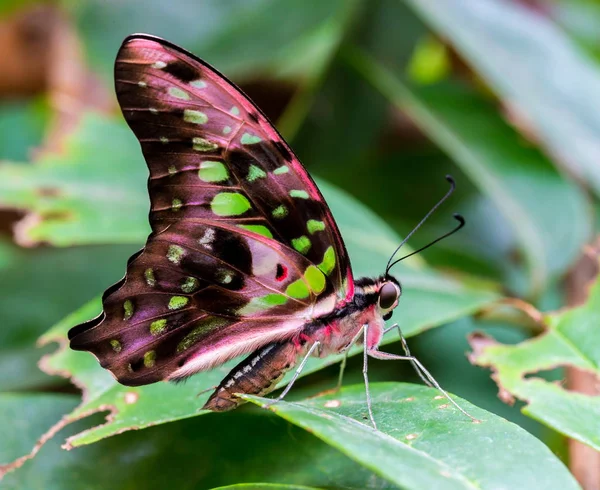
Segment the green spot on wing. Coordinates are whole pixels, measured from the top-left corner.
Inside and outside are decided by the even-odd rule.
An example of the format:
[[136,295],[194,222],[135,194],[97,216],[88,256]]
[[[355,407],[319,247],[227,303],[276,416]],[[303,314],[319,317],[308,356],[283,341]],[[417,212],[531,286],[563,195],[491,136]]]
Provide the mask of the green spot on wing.
[[156,352],[153,350],[146,352],[143,357],[143,362],[145,367],[149,368],[154,367],[156,359]]
[[237,106],[233,106],[230,110],[230,113],[233,115],[238,116],[240,113],[239,108]]
[[263,140],[260,137],[247,132],[242,135],[241,139],[241,143],[246,145],[255,144],[260,142]]
[[192,141],[193,143],[193,149],[197,151],[205,152],[214,150],[218,148],[217,144],[209,141],[204,138],[198,137],[194,137]]
[[238,311],[238,315],[244,316],[245,315],[249,315],[263,311],[279,305],[285,304],[287,300],[286,296],[278,293],[272,293],[261,297],[252,298],[248,304],[243,307]]
[[198,175],[201,180],[205,182],[221,182],[227,180],[229,177],[228,171],[226,167],[222,162],[216,161],[202,161],[199,168]]
[[276,175],[284,174],[289,172],[289,167],[286,165],[279,167],[274,170],[273,173]]
[[315,266],[311,264],[306,270],[304,277],[308,283],[311,290],[318,294],[322,292],[325,288],[326,282],[325,274]]
[[327,275],[329,275],[333,270],[335,268],[336,260],[335,252],[332,246],[327,248],[324,254],[324,258],[322,262],[318,266],[319,269]]
[[208,116],[204,113],[200,111],[189,109],[184,109],[184,121],[195,124],[205,124],[208,120]]
[[283,205],[281,205],[272,210],[272,214],[274,218],[280,219],[284,218],[288,213],[288,212],[287,208]]
[[307,298],[309,295],[309,290],[306,284],[302,279],[298,279],[287,286],[285,293],[289,296],[294,298],[301,299]]
[[226,135],[230,133],[231,133],[232,129],[230,126],[224,126],[223,130],[222,131],[224,135]]
[[112,349],[115,353],[117,353],[121,352],[122,348],[122,346],[120,342],[118,340],[114,339],[109,341]]
[[309,238],[303,235],[302,237],[292,239],[291,242],[292,242],[292,246],[299,252],[303,254],[307,253],[311,247],[311,243]]
[[187,277],[181,287],[181,290],[185,293],[191,293],[197,289],[199,285],[199,282],[197,278],[193,277]]
[[196,327],[181,340],[177,347],[177,352],[179,353],[187,349],[192,346],[206,334],[215,329],[225,325],[228,323],[226,319],[215,317],[209,317],[209,318],[199,321]]
[[182,202],[180,199],[176,198],[175,197],[172,201],[172,211],[178,211],[180,210],[182,206]]
[[296,189],[292,190],[289,193],[290,196],[296,198],[307,199],[310,197],[309,196],[307,192],[303,190],[294,190]]
[[248,182],[252,182],[260,178],[265,178],[267,174],[262,169],[255,165],[250,165],[249,169],[248,170],[248,174],[246,179]]
[[167,320],[165,319],[154,320],[150,325],[150,331],[151,335],[155,336],[159,335],[165,331],[167,327]]
[[307,221],[307,229],[311,235],[319,231],[323,231],[325,229],[325,225],[323,221],[313,220],[312,219]]
[[233,272],[227,269],[218,269],[216,272],[215,276],[218,282],[225,284],[227,284],[231,283],[233,279]]
[[134,308],[133,304],[131,300],[126,300],[123,305],[124,313],[123,320],[128,320],[132,317],[134,312]]
[[214,196],[214,197],[211,203],[211,211],[218,216],[235,216],[240,215],[251,209],[250,203],[244,195],[237,193],[227,192],[223,192]]
[[175,310],[180,309],[187,305],[189,301],[189,298],[184,296],[173,296],[170,300],[168,306],[169,310]]
[[173,174],[177,173],[177,169],[174,165],[170,165],[168,168],[168,171],[169,175],[175,175]]
[[177,87],[170,87],[168,90],[168,94],[173,97],[183,100],[189,100],[190,98],[189,94],[183,90]]
[[181,246],[175,245],[170,245],[168,248],[167,255],[166,255],[168,260],[175,264],[179,264],[181,260],[185,253],[183,248]]
[[264,236],[268,238],[273,238],[273,236],[270,230],[266,226],[262,225],[238,225],[238,227],[247,230]]
[[201,89],[206,88],[207,84],[202,80],[195,80],[190,82],[190,85],[196,88],[197,88]]
[[148,286],[153,287],[156,285],[156,281],[153,269],[152,268],[148,268],[144,271],[144,275],[146,282]]

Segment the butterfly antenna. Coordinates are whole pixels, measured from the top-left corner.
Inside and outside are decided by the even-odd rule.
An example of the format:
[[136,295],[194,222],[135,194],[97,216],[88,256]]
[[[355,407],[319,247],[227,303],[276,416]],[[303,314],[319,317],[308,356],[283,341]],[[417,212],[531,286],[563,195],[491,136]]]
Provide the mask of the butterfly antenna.
[[[446,175],[445,178],[450,184],[450,188],[446,194],[438,201],[417,225],[410,232],[402,241],[390,257],[386,266],[386,270],[385,275],[387,275],[392,265],[392,262],[395,256],[401,248],[409,239],[423,224],[435,211],[438,207],[442,204],[451,196],[455,189],[456,185],[454,180],[451,175]],[[441,240],[441,239],[448,235],[445,235],[444,237],[440,237],[437,241]],[[458,230],[455,230],[449,234],[451,234]],[[463,220],[462,220],[464,225],[464,218]],[[433,241],[430,245],[434,243]]]
[[396,260],[389,266],[387,270],[391,269],[397,263],[428,248],[438,242],[452,235],[461,229],[465,224],[465,220],[462,215],[456,213],[452,215],[459,223],[454,229],[439,237],[428,244]]

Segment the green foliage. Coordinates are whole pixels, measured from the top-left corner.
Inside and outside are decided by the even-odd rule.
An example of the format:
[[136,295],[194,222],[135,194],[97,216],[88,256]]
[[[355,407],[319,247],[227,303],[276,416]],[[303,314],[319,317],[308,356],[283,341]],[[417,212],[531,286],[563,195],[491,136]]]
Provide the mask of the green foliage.
[[[590,234],[591,214],[587,201],[575,184],[564,179],[539,150],[524,146],[518,134],[503,121],[491,103],[472,89],[456,83],[442,83],[426,87],[411,87],[403,84],[400,79],[359,52],[349,52],[349,61],[393,103],[411,115],[416,123],[443,149],[449,154],[478,188],[490,198],[512,226],[521,247],[529,272],[529,294],[539,294],[552,276],[562,272],[573,261]],[[569,223],[572,233],[557,236],[555,232],[562,223]],[[554,196],[551,202],[544,198],[550,195]]]
[[[251,402],[228,414],[212,414],[199,410],[209,393],[197,394],[219,383],[236,361],[195,376],[182,386],[163,383],[133,388],[119,385],[89,353],[70,351],[65,334],[69,328],[100,313],[100,293],[122,276],[127,258],[142,246],[148,233],[147,169],[134,136],[119,117],[60,105],[54,88],[29,100],[5,102],[0,109],[0,209],[0,231],[13,226],[16,246],[6,233],[0,241],[0,308],[4,325],[0,332],[0,477],[4,488],[211,488],[215,489],[408,488],[579,488],[556,454],[566,461],[561,434],[599,450],[600,397],[574,393],[556,383],[573,366],[599,377],[600,280],[596,280],[586,305],[569,310],[571,268],[599,228],[593,211],[600,208],[600,142],[597,7],[587,0],[557,1],[551,16],[510,0],[334,0],[212,0],[201,2],[63,0],[58,3],[72,22],[91,74],[97,75],[98,90],[112,94],[112,64],[121,39],[132,32],[150,32],[184,46],[242,85],[272,117],[316,179],[343,233],[356,277],[380,275],[390,253],[448,187],[442,176],[451,172],[458,183],[457,193],[409,242],[413,250],[448,231],[453,210],[465,215],[468,226],[456,235],[393,269],[403,284],[403,296],[395,315],[416,354],[462,397],[455,400],[483,422],[474,425],[428,387],[389,380],[418,380],[407,363],[370,362],[369,372],[378,432],[367,421],[360,346],[352,349],[343,391],[313,397],[336,384],[338,356],[311,360],[284,402],[261,410],[264,399],[248,396]],[[78,120],[50,151],[40,149],[61,110]],[[522,401],[512,408],[497,400],[489,371],[469,365],[462,355],[470,332],[471,362],[492,370],[504,402]],[[396,331],[384,337],[385,350],[401,353]],[[29,2],[10,1],[0,15],[28,8]],[[515,313],[514,304],[536,316],[537,324]]]
[[562,433],[600,450],[600,434],[597,427],[600,416],[600,398],[568,391],[559,385],[536,376],[530,377],[526,375],[563,366],[572,366],[600,377],[600,331],[598,327],[600,320],[600,278],[591,289],[587,303],[580,307],[565,311],[546,315],[545,320],[547,330],[541,335],[527,342],[514,346],[498,344],[488,337],[476,336],[471,341],[475,351],[473,359],[478,365],[491,367],[496,372],[496,380],[506,396],[513,396],[527,402],[524,412]]
[[597,193],[600,194],[600,176],[598,140],[600,136],[600,113],[598,105],[599,71],[550,20],[515,2],[505,2],[498,0],[486,0],[482,2],[464,2],[460,0],[451,0],[441,5],[434,0],[407,0],[438,33],[448,39],[488,82],[506,102],[509,110],[515,110],[514,117],[539,138],[541,144],[554,154]]
[[23,102],[6,102],[0,105],[0,139],[0,159],[22,161],[32,157],[29,153],[31,148],[40,144],[50,113],[48,105],[45,101],[38,100]]
[[[411,489],[434,488],[462,489],[506,487],[511,488],[532,488],[540,485],[544,488],[577,488],[577,484],[563,465],[555,459],[547,447],[520,427],[459,399],[458,403],[479,421],[474,422],[456,410],[434,389],[404,383],[378,383],[370,386],[376,409],[374,413],[379,432],[365,424],[367,410],[364,395],[364,387],[360,385],[346,388],[339,393],[315,398],[299,403],[281,403],[269,407],[276,414],[308,431],[338,449],[351,458],[402,488]],[[245,396],[258,404],[264,404],[268,400],[255,397]],[[400,427],[397,420],[404,420]],[[507,451],[507,442],[512,450]]]
[[16,239],[25,244],[44,242],[59,246],[66,246],[102,243],[132,243],[141,244],[151,229],[143,217],[147,216],[149,201],[145,187],[138,184],[147,179],[147,171],[136,140],[124,124],[105,120],[91,113],[65,143],[65,148],[58,154],[46,154],[32,165],[4,163],[0,170],[0,190],[1,200],[4,205],[27,210],[33,215],[28,224],[19,228]]

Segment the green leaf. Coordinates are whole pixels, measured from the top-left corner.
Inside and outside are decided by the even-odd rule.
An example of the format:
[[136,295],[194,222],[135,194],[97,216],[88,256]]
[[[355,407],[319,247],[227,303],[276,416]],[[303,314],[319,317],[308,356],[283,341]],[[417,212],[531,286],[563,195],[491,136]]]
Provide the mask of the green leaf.
[[[33,460],[25,461],[21,468],[5,476],[0,485],[3,490],[42,489],[46,490],[163,489],[203,489],[245,482],[283,482],[320,488],[375,488],[386,489],[395,487],[306,432],[280,419],[258,411],[239,410],[230,413],[192,419],[146,431],[134,431],[72,451],[61,450],[60,441],[70,434],[86,428],[83,421],[61,431],[59,435],[42,447]],[[60,416],[58,404],[54,415],[43,407],[42,397],[21,397],[20,405],[14,404],[11,412],[2,412],[18,418],[20,410],[28,415],[27,421],[32,430],[26,433],[10,429],[12,425],[20,429],[27,422],[4,418],[0,420],[1,448],[31,448],[37,436],[34,429],[47,427]],[[63,396],[73,404],[75,396]],[[0,394],[0,407],[6,407]],[[40,412],[34,410],[40,404]]]
[[145,184],[148,172],[135,138],[129,129],[123,124],[88,114],[78,129],[66,139],[64,152],[59,154],[46,154],[34,164],[28,165],[5,163],[0,166],[0,204],[25,210],[30,213],[18,226],[16,239],[23,244],[46,242],[58,246],[104,243],[142,243],[150,229],[147,218],[149,203]]
[[8,465],[30,451],[39,439],[40,435],[49,429],[62,415],[75,407],[77,403],[77,396],[54,394],[30,394],[0,393],[0,412],[2,416],[0,420],[0,431],[2,435],[2,442],[0,446],[0,480],[4,472],[8,469]]
[[[421,386],[399,383],[378,383],[371,385],[374,415],[380,430],[373,430],[366,414],[364,386],[358,385],[346,388],[337,394],[318,397],[298,403],[281,402],[269,407],[274,413],[301,427],[389,481],[405,489],[441,488],[448,489],[507,488],[541,488],[550,489],[579,488],[571,474],[543,443],[516,425],[459,399],[455,399],[461,406],[482,422],[474,423],[447,403],[436,390]],[[259,406],[268,401],[264,398],[245,396]]]
[[475,2],[460,0],[406,0],[444,39],[449,40],[460,53],[485,79],[489,84],[512,109],[531,126],[543,145],[582,180],[588,183],[600,196],[600,165],[600,103],[597,95],[600,88],[600,74],[596,66],[579,51],[562,31],[552,23],[549,16],[540,15],[520,3],[496,0],[479,0]]
[[600,451],[600,397],[586,395],[568,391],[559,384],[534,376],[538,372],[553,369],[560,366],[573,366],[600,377],[600,277],[590,290],[590,295],[585,305],[545,316],[546,332],[535,338],[516,345],[500,345],[489,337],[479,334],[469,339],[474,352],[471,356],[472,361],[478,365],[492,368],[495,373],[494,378],[499,386],[502,399],[509,402],[513,396],[526,402],[523,412],[558,431]]
[[[548,281],[564,271],[573,261],[590,235],[592,218],[589,203],[576,185],[562,177],[548,160],[536,149],[525,146],[517,133],[502,120],[491,103],[464,86],[454,83],[443,83],[428,87],[413,87],[402,82],[402,78],[358,50],[347,51],[347,59],[354,66],[393,103],[407,112],[414,120],[439,146],[445,150],[485,195],[489,196],[513,228],[522,248],[530,274],[530,294],[539,294]],[[556,229],[569,230],[557,234]]]

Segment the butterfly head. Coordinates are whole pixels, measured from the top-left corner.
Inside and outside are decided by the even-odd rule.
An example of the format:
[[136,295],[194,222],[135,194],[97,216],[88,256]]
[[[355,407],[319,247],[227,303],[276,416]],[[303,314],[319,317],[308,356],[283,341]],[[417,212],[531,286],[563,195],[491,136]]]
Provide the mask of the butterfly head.
[[393,311],[396,307],[402,294],[402,288],[400,283],[393,276],[387,275],[380,280],[378,293],[377,306],[384,320],[390,319],[393,313]]
[[356,286],[359,293],[366,301],[366,305],[374,305],[381,317],[385,320],[391,318],[393,311],[398,305],[402,292],[402,288],[400,283],[397,279],[390,275],[387,275],[376,278],[363,278],[357,281]]

